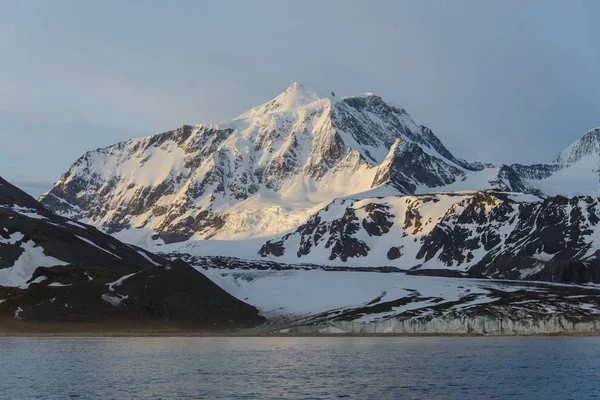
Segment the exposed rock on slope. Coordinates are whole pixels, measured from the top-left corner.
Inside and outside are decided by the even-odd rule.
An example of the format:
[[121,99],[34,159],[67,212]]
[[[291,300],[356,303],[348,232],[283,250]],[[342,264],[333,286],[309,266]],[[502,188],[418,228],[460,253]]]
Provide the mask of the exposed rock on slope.
[[377,169],[373,182],[372,187],[376,187],[387,183],[397,189],[399,193],[415,193],[419,185],[424,185],[431,188],[443,186],[454,183],[457,179],[465,177],[466,173],[463,169],[448,163],[442,159],[428,154],[417,144],[396,139],[390,150],[388,155]]
[[541,200],[534,197],[498,192],[476,192],[463,194],[438,194],[355,199],[338,199],[317,213],[293,232],[266,242],[259,251],[261,255],[290,262],[360,266],[395,266],[415,270],[446,269],[467,272],[471,275],[513,279],[535,279],[559,282],[600,282],[600,264],[597,260],[597,250],[600,246],[600,199],[584,196],[569,199],[559,196]]
[[0,178],[0,319],[19,320],[31,322],[84,322],[120,325],[153,323],[228,328],[235,326],[254,325],[262,321],[256,309],[232,297],[200,273],[182,261],[169,261],[139,248],[125,244],[93,227],[81,224],[53,214],[28,195]]

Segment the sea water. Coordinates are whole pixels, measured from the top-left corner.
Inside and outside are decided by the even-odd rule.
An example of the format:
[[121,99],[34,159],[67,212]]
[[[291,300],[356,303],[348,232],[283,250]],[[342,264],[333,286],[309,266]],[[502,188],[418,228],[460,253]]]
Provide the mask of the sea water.
[[130,337],[126,338],[0,338],[0,398],[17,399],[338,399],[600,399],[600,338],[548,337],[316,337],[149,338]]

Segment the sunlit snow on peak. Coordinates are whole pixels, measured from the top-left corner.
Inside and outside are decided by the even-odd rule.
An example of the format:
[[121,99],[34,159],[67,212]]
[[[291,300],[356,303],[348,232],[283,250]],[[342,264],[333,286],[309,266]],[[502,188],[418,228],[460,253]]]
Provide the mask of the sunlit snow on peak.
[[281,113],[293,110],[307,106],[321,100],[330,101],[335,97],[333,91],[329,92],[316,89],[302,82],[295,82],[282,93],[273,99],[266,103],[251,109],[235,119],[242,119],[249,118],[276,113]]

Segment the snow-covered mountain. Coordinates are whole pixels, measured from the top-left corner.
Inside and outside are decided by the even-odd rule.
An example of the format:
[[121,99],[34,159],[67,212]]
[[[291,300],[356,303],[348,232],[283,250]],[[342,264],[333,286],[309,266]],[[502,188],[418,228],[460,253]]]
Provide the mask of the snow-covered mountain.
[[273,235],[293,229],[333,199],[369,190],[383,185],[387,194],[405,194],[422,193],[443,187],[448,191],[487,188],[535,192],[508,166],[495,167],[478,163],[469,163],[454,156],[428,128],[416,124],[404,109],[390,105],[374,94],[338,98],[333,93],[326,95],[301,83],[294,83],[284,92],[269,102],[250,110],[231,121],[215,125],[183,126],[175,130],[141,139],[134,139],[87,153],[78,160],[40,200],[53,211],[100,227],[126,241],[142,245],[162,240],[168,243],[193,239],[234,239]]
[[585,195],[600,196],[600,128],[595,128],[585,133],[582,137],[560,152],[553,163],[545,165],[536,165],[525,167],[518,165],[516,169],[520,170],[519,175],[526,184],[531,185],[548,195],[555,195],[574,196]]
[[[593,286],[540,284],[423,276],[400,273],[326,271],[317,267],[273,266],[246,268],[244,261],[228,260],[224,268],[212,265],[210,260],[194,269],[181,260],[168,260],[130,245],[124,244],[92,227],[55,215],[20,190],[0,178],[0,322],[4,331],[29,332],[36,327],[43,327],[44,332],[80,330],[93,326],[101,332],[148,328],[150,333],[166,329],[223,329],[257,326],[254,332],[305,333],[381,333],[496,334],[585,333],[598,331],[599,289]],[[368,228],[371,233],[377,230],[376,223]]]
[[600,252],[600,199],[587,196],[568,198],[560,196],[540,200],[531,195],[496,192],[457,193],[354,199],[338,199],[313,216],[293,232],[268,241],[258,250],[262,256],[287,262],[371,267],[380,266],[393,266],[417,272],[423,270],[440,270],[466,272],[471,276],[483,276],[508,279],[528,279],[564,282],[600,282],[600,263],[597,259]]
[[192,241],[160,246],[152,249],[171,258],[183,258],[192,265],[219,268],[235,265],[248,269],[312,269],[392,272],[407,271],[412,274],[522,279],[570,283],[600,282],[600,199],[589,196],[569,198],[558,196],[542,199],[532,195],[493,191],[369,197],[362,194],[335,200],[293,231],[273,238],[234,241]]
[[142,326],[149,323],[153,329],[159,326],[185,324],[193,326],[225,327],[229,329],[235,325],[258,324],[263,321],[257,310],[233,297],[183,261],[169,261],[137,247],[123,243],[91,226],[86,225],[55,215],[27,194],[0,178],[0,326],[28,330],[32,327],[14,325],[20,321],[31,323],[71,323],[84,322],[93,323],[109,330],[119,326]]
[[595,128],[585,133],[582,138],[576,141],[560,152],[555,162],[558,164],[575,164],[579,162],[583,159],[591,156],[597,159],[600,155],[600,128]]
[[[598,281],[594,258],[600,243],[596,238],[597,197],[600,193],[600,128],[593,129],[563,151],[552,163],[529,165],[496,165],[462,160],[451,153],[428,127],[416,124],[404,109],[389,104],[374,94],[344,97],[324,93],[296,82],[277,97],[223,124],[190,126],[88,152],[75,163],[40,201],[53,212],[96,226],[126,242],[149,248],[158,245],[212,239],[211,244],[201,246],[203,255],[230,255],[243,247],[247,259],[266,257],[283,262],[367,266],[390,265],[405,269],[446,268],[495,277]],[[580,263],[575,276],[566,277],[565,263]],[[238,241],[220,246],[218,239]],[[167,246],[166,252],[177,252],[177,246]],[[194,246],[178,246],[194,253]]]

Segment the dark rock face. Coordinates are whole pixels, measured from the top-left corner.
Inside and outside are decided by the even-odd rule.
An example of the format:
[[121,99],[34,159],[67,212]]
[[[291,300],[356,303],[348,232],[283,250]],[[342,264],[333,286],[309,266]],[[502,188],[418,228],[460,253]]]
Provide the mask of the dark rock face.
[[430,188],[437,187],[453,183],[460,177],[466,175],[463,171],[439,158],[429,155],[420,147],[414,143],[404,142],[396,142],[391,158],[388,163],[384,162],[379,168],[371,187],[376,187],[387,182],[392,186],[402,193],[409,194],[415,193],[418,184],[423,184]]
[[369,248],[364,242],[352,236],[359,231],[358,219],[353,209],[347,208],[342,218],[332,222],[330,229],[330,238],[325,245],[326,249],[331,247],[330,261],[339,258],[343,261],[347,261],[348,257],[364,256],[368,254]]
[[369,236],[381,236],[389,232],[390,228],[394,224],[390,221],[395,217],[389,211],[389,206],[380,204],[370,203],[364,206],[364,210],[367,214],[367,218],[362,220],[362,226]]
[[542,192],[526,184],[522,181],[521,177],[538,176],[544,176],[542,169],[530,168],[522,166],[518,167],[521,174],[519,174],[512,166],[502,165],[499,171],[496,180],[489,181],[493,186],[500,190],[507,191],[533,194],[541,197],[545,196]]
[[262,246],[260,250],[259,249],[259,254],[262,256],[274,255],[274,256],[278,257],[282,256],[285,252],[285,248],[282,241],[279,242],[268,242]]
[[[422,241],[422,246],[417,255],[417,259],[423,259],[426,263],[439,253],[438,259],[444,264],[451,265],[456,261],[458,265],[471,262],[473,258],[473,251],[482,247],[488,251],[501,243],[500,237],[493,225],[507,222],[507,217],[512,210],[509,202],[502,202],[496,197],[489,193],[480,192],[462,202],[453,206],[453,210],[445,215]],[[488,206],[493,206],[489,212],[485,212]],[[462,208],[462,213],[454,212]],[[474,236],[472,229],[477,230]]]
[[0,287],[0,319],[20,320],[31,322],[90,322],[100,324],[127,323],[182,324],[190,326],[225,329],[261,324],[263,320],[256,309],[232,297],[199,272],[182,261],[170,261],[139,248],[125,244],[95,228],[55,215],[29,196],[0,178],[0,270],[14,267],[17,261],[27,251],[25,244],[40,249],[43,254],[62,264],[58,266],[37,266],[29,280],[18,287]]
[[[580,282],[585,278],[589,282],[598,282],[598,278],[591,265],[595,262],[590,260],[592,245],[589,237],[594,231],[598,223],[599,208],[597,199],[589,197],[577,197],[570,199],[559,196],[549,198],[539,203],[530,203],[518,204],[505,202],[486,213],[477,210],[478,204],[483,204],[484,199],[473,199],[460,216],[447,218],[436,226],[430,235],[425,239],[419,256],[426,260],[441,249],[440,261],[450,266],[453,261],[461,263],[468,260],[470,251],[483,248],[486,252],[482,260],[472,266],[469,271],[496,278],[518,279],[522,278],[566,282]],[[475,241],[469,232],[474,226],[479,239]],[[498,231],[502,229],[508,232],[502,235]],[[533,270],[523,275],[522,271]]]
[[[362,229],[370,236],[381,236],[387,233],[393,224],[394,215],[389,212],[389,206],[375,203],[369,203],[356,210],[350,207],[346,208],[341,218],[330,221],[323,221],[319,214],[312,217],[294,232],[286,235],[277,241],[268,241],[261,247],[259,254],[265,257],[270,255],[277,256],[283,255],[285,251],[285,242],[294,234],[299,234],[301,238],[300,246],[297,252],[298,258],[308,254],[316,247],[321,245],[330,250],[329,260],[339,259],[345,262],[348,258],[366,256],[371,249],[363,241],[352,237]],[[342,207],[346,204],[344,200],[337,200],[323,209],[326,212],[336,207]],[[364,216],[359,218],[357,212]]]
[[[331,119],[335,128],[342,131],[350,133],[355,141],[360,145],[377,146],[382,142],[388,149],[392,145],[395,139],[404,134],[412,140],[419,140],[418,136],[405,126],[407,125],[401,120],[401,116],[408,116],[405,110],[389,106],[379,96],[367,96],[365,97],[357,97],[344,99],[340,105],[332,113]],[[382,118],[390,121],[389,129],[383,129],[371,120],[368,116],[369,113],[380,115]]]
[[34,278],[46,278],[39,283],[31,283],[28,289],[5,288],[8,294],[0,306],[0,319],[13,319],[15,310],[21,309],[17,319],[27,322],[58,323],[92,323],[109,325],[114,327],[131,325],[140,326],[147,324],[157,327],[164,325],[213,329],[236,329],[254,326],[264,321],[255,308],[234,298],[196,270],[183,261],[174,261],[163,267],[146,269],[126,275],[122,283],[115,284],[115,277],[124,272],[130,272],[123,269],[117,274],[113,271],[107,272],[106,268],[69,266],[37,269]]
[[[584,276],[597,283],[597,274],[593,273],[595,263],[594,244],[590,239],[598,225],[600,212],[599,199],[586,196],[575,197],[570,199],[560,196],[547,199],[540,203],[523,204],[518,207],[517,225],[505,242],[509,248],[517,248],[518,251],[506,249],[502,251],[493,251],[483,259],[478,267],[485,273],[500,278],[509,278],[515,274],[507,270],[517,265],[523,268],[532,268],[539,271],[531,274],[527,279],[547,279],[560,282],[568,278],[578,280],[577,276]],[[581,270],[573,274],[573,268]],[[494,257],[497,252],[499,257]],[[489,264],[484,268],[485,263]]]
[[401,248],[397,246],[394,246],[389,249],[387,253],[387,258],[390,260],[394,260],[400,258],[402,255],[400,248],[401,250]]
[[531,165],[513,164],[509,167],[516,172],[519,178],[524,179],[531,179],[538,180],[545,179],[549,177],[554,173],[559,170],[563,168],[563,165],[557,164],[537,164]]
[[[331,115],[332,125],[338,130],[350,133],[355,141],[361,145],[377,147],[382,144],[389,149],[399,137],[408,140],[416,145],[432,149],[448,161],[470,170],[478,169],[463,160],[459,160],[448,150],[431,130],[424,126],[419,126],[413,130],[407,126],[406,120],[411,120],[405,109],[391,106],[383,101],[381,97],[372,95],[361,97],[353,97],[347,98],[340,102]],[[379,116],[381,120],[386,121],[385,127],[371,120],[367,114],[374,114]],[[367,153],[366,158],[375,161]]]

